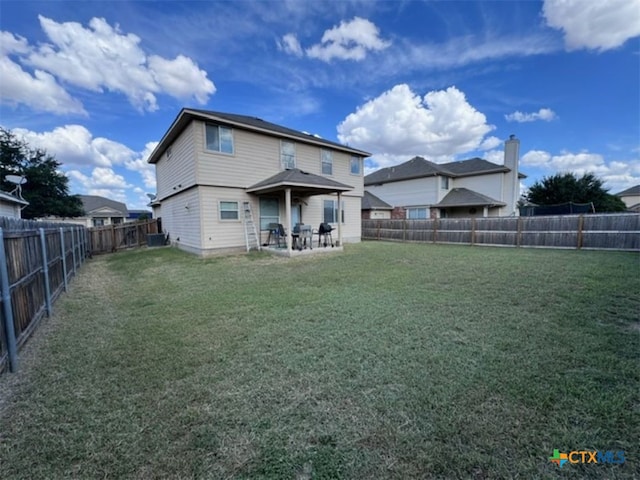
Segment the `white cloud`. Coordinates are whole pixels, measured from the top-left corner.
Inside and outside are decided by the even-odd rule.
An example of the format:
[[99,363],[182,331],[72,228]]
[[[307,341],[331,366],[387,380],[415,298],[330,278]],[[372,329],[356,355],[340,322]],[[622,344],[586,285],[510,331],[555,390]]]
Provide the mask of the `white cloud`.
[[[216,89],[214,85],[192,59],[179,54],[173,61],[156,55],[147,56],[140,46],[140,38],[133,34],[123,34],[117,25],[113,27],[100,17],[91,19],[87,28],[76,22],[59,23],[43,16],[39,16],[41,26],[50,42],[30,47],[24,39],[3,31],[2,39],[3,45],[2,50],[18,55],[20,66],[5,55],[2,59],[3,74],[8,71],[12,76],[3,75],[3,78],[14,78],[9,90],[3,85],[2,94],[9,102],[25,104],[35,109],[63,113],[85,113],[79,101],[72,98],[60,85],[65,84],[96,92],[110,91],[124,94],[135,107],[141,110],[155,111],[158,107],[156,95],[165,94],[181,99],[193,98],[202,105]],[[34,77],[24,71],[23,66],[34,67]]]
[[588,173],[593,173],[605,183],[605,187],[610,189],[612,194],[624,189],[640,183],[640,158],[628,161],[618,161],[614,160],[607,162],[601,154],[586,152],[573,153],[565,151],[556,156],[548,152],[539,150],[533,150],[524,154],[521,158],[521,165],[537,168],[551,175],[558,173],[572,172],[579,176]]
[[574,0],[545,0],[543,7],[543,15],[546,19],[548,25],[554,28],[563,30],[565,35],[565,43],[567,50],[575,50],[583,48],[604,51],[618,47],[624,44],[627,40],[640,35],[640,0],[618,0],[596,1]]
[[[485,116],[468,103],[463,92],[454,87],[443,90],[429,92],[422,98],[414,93],[407,85],[401,84],[359,107],[356,112],[349,115],[338,126],[338,137],[340,141],[374,153],[376,158],[384,159],[378,164],[382,167],[385,158],[401,158],[404,162],[408,156],[421,155],[433,161],[443,161],[452,160],[455,155],[477,150],[483,142],[486,134],[496,127],[488,124]],[[495,140],[487,139],[486,144],[494,144]]]
[[278,42],[278,48],[289,54],[291,54],[299,57],[304,54],[303,50],[295,34],[290,33],[283,36],[281,42]]
[[30,146],[43,149],[55,156],[57,161],[66,166],[72,165],[83,166],[93,165],[104,167],[109,167],[115,164],[121,164],[135,157],[136,153],[124,145],[101,137],[93,138],[92,133],[83,126],[74,124],[57,127],[51,131],[39,133],[19,128],[13,129],[13,133],[22,137]]
[[488,161],[494,163],[498,165],[503,165],[504,163],[504,150],[489,150],[491,151],[486,151],[481,157]]
[[502,140],[497,137],[493,136],[492,136],[485,138],[479,147],[479,149],[484,150],[490,150],[502,144]]
[[[158,142],[148,142],[142,152],[137,152],[118,142],[102,137],[94,137],[90,131],[81,125],[65,125],[46,132],[39,133],[23,129],[12,129],[13,133],[23,138],[31,147],[44,149],[65,167],[95,167],[93,176],[89,178],[76,169],[75,177],[87,192],[92,188],[103,188],[109,184],[115,185],[113,181],[105,183],[99,183],[97,178],[109,178],[108,172],[114,167],[123,167],[140,175],[145,186],[150,189],[155,189],[156,182],[154,166],[147,163],[147,159]],[[81,178],[88,178],[90,179],[82,182]]]
[[509,114],[505,115],[505,119],[510,122],[514,121],[519,123],[532,122],[536,121],[541,120],[549,122],[557,118],[557,117],[554,111],[548,108],[541,108],[538,112],[528,113],[524,113],[519,111]]
[[354,17],[354,19],[347,22],[343,21],[337,26],[324,32],[321,42],[307,49],[306,52],[309,57],[316,58],[328,62],[335,58],[342,60],[354,60],[359,61],[364,59],[369,51],[378,51],[386,48],[392,43],[379,37],[379,30],[377,26],[368,20],[358,17]]

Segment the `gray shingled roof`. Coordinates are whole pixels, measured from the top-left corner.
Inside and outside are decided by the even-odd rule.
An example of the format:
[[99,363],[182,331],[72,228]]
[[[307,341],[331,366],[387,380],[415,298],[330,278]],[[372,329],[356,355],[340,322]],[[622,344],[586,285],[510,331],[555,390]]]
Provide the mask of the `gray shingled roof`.
[[370,157],[370,153],[305,133],[266,121],[259,118],[245,115],[196,109],[183,108],[148,159],[148,163],[156,163],[167,148],[190,122],[195,119],[221,123],[282,138],[289,138],[316,145],[323,146],[364,157]]
[[[507,167],[495,164],[486,160],[477,157],[467,160],[451,162],[443,164],[437,164],[417,155],[410,160],[401,164],[395,166],[383,168],[364,177],[364,185],[369,185],[380,184],[411,179],[427,177],[437,175],[448,176],[452,178],[484,174],[506,172],[510,171]],[[518,174],[522,177],[525,175]]]
[[299,192],[313,195],[318,194],[352,190],[354,187],[346,185],[328,178],[303,171],[299,169],[286,169],[248,188],[246,192],[255,193],[266,193],[276,191],[281,191],[286,188],[291,188]]
[[478,206],[505,206],[506,204],[474,191],[464,188],[454,188],[435,206],[440,207],[455,207]]
[[361,210],[391,210],[394,208],[376,196],[367,191],[365,191],[361,201]]
[[616,194],[616,196],[633,196],[640,195],[640,185],[636,185],[636,186],[631,187]]
[[79,195],[82,202],[84,210],[87,215],[94,211],[105,207],[116,211],[122,214],[123,217],[127,217],[128,213],[127,207],[124,203],[118,202],[101,196],[85,195]]

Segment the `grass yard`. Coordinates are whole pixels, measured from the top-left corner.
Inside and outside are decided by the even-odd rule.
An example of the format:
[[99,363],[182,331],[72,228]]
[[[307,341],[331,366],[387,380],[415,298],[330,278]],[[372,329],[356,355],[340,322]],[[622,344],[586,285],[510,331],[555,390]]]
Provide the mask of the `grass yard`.
[[[26,478],[394,479],[639,478],[640,266],[638,254],[365,242],[347,247],[344,254],[287,260],[262,254],[202,260],[173,249],[148,249],[98,257],[89,262],[22,353],[20,374],[0,377],[0,475],[3,479]],[[573,450],[625,451],[624,465],[567,464],[561,469],[549,461],[554,449],[567,453]]]

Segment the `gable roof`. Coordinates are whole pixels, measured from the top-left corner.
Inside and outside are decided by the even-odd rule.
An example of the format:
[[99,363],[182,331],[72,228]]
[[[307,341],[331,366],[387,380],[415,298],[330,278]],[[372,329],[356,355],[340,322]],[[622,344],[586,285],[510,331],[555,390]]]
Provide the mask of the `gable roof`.
[[487,206],[491,207],[496,206],[506,206],[506,203],[496,200],[484,195],[466,188],[454,188],[435,206],[440,207],[455,207],[478,206]]
[[[437,164],[417,155],[410,160],[401,164],[395,166],[383,168],[365,176],[364,181],[365,185],[381,184],[412,179],[427,177],[438,175],[453,177],[451,178],[479,175],[493,173],[509,172],[511,170],[503,165],[499,165],[477,157],[467,160],[451,162],[443,164]],[[520,178],[527,176],[519,173]]]
[[354,187],[346,185],[328,178],[310,173],[295,168],[284,170],[248,188],[246,192],[253,193],[258,193],[262,194],[276,191],[280,191],[286,188],[290,188],[300,194],[313,195],[324,193],[332,193],[340,191],[348,191],[353,189]]
[[382,200],[376,196],[365,190],[361,202],[361,210],[393,210],[393,207]]
[[640,185],[636,185],[631,187],[616,194],[615,195],[619,197],[624,196],[635,196],[640,195]]
[[149,157],[148,162],[153,164],[158,162],[164,152],[187,126],[194,120],[207,121],[277,137],[291,139],[318,146],[322,146],[364,157],[370,157],[370,153],[305,133],[266,121],[259,118],[245,115],[187,108],[183,108]]
[[105,207],[108,209],[116,211],[122,214],[123,217],[127,217],[128,213],[127,207],[124,203],[118,202],[101,196],[85,195],[79,195],[86,215],[89,215],[90,213]]

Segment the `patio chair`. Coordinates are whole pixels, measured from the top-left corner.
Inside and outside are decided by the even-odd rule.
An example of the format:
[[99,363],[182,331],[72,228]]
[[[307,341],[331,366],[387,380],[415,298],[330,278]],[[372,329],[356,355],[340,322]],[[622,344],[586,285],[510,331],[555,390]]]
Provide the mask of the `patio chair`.
[[268,235],[267,245],[274,245],[279,248],[286,245],[285,229],[282,224],[272,223],[269,226],[269,237]]

